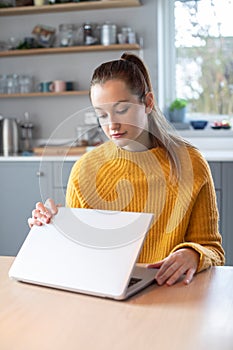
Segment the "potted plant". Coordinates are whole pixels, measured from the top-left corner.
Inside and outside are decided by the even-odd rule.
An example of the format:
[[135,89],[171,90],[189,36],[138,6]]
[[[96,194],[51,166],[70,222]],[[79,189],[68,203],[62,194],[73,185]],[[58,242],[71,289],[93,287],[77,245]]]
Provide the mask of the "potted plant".
[[172,122],[184,122],[186,111],[187,101],[184,99],[180,98],[176,98],[170,105],[169,109],[169,113],[170,119]]

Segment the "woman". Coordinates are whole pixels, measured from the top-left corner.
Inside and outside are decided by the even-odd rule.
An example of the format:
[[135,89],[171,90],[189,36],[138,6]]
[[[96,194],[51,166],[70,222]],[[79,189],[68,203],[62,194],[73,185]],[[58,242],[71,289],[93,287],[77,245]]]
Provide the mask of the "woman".
[[[147,263],[149,268],[159,268],[156,278],[158,284],[172,285],[184,275],[183,281],[187,284],[191,282],[194,274],[214,265],[224,265],[224,252],[221,245],[221,237],[218,231],[218,216],[215,193],[211,174],[207,163],[196,149],[175,134],[160,111],[155,102],[149,75],[145,65],[137,56],[125,52],[119,60],[104,63],[95,70],[91,81],[90,92],[90,98],[96,113],[100,126],[109,140],[92,151],[87,153],[76,162],[71,172],[67,188],[66,201],[68,206],[75,207],[144,212],[154,212],[154,220],[138,260],[139,263]],[[50,211],[43,203],[38,203],[29,220],[29,226],[40,225],[44,222],[49,222],[53,214],[57,213],[57,208],[52,200],[50,200]]]

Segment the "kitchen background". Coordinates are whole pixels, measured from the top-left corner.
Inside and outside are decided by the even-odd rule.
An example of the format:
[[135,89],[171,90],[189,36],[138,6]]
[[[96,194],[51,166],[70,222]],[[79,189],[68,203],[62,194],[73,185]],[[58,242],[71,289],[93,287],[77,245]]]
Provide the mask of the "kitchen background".
[[[118,31],[121,31],[121,27],[130,27],[136,34],[136,39],[138,43],[143,41],[143,49],[134,51],[135,53],[143,55],[144,59],[150,70],[155,90],[157,89],[157,53],[156,32],[157,28],[156,19],[156,2],[153,0],[141,1],[142,6],[136,7],[65,12],[59,13],[35,14],[5,17],[0,17],[0,31],[1,35],[0,40],[6,41],[12,38],[19,38],[30,37],[33,29],[36,25],[47,25],[51,27],[55,27],[58,33],[58,29],[59,25],[68,23],[75,24],[79,27],[86,22],[90,22],[102,24],[107,21],[116,24]],[[70,81],[74,81],[79,90],[88,90],[91,76],[94,68],[102,62],[118,58],[124,50],[119,51],[87,52],[60,54],[11,57],[0,58],[0,74],[26,74],[35,77],[36,82],[60,80]],[[77,112],[87,108],[90,104],[88,96],[80,96],[38,97],[23,98],[1,99],[0,115],[4,117],[12,117],[23,120],[25,112],[28,112],[31,121],[34,125],[33,136],[37,139],[44,139],[49,138],[54,129],[67,118]],[[82,123],[79,116],[76,118],[71,118],[70,122],[65,123],[61,129],[61,134],[57,133],[57,137],[64,139],[74,138],[77,124]]]
[[[174,43],[174,34],[171,30],[173,18],[172,11],[172,6],[168,6],[172,0],[140,0],[141,6],[124,7],[103,9],[93,9],[78,11],[41,13],[36,14],[0,16],[0,47],[10,40],[12,45],[17,40],[32,36],[33,29],[37,26],[45,25],[56,28],[57,33],[60,24],[74,24],[80,27],[86,22],[97,23],[101,25],[107,21],[116,24],[119,32],[124,27],[130,27],[136,35],[137,46],[130,47],[130,51],[137,53],[143,58],[150,71],[152,82],[159,105],[163,109],[174,97],[171,92],[174,85],[174,52],[169,51]],[[64,203],[66,186],[71,167],[77,159],[78,154],[69,157],[64,153],[60,153],[61,158],[57,156],[47,158],[30,156],[31,157],[0,157],[0,255],[15,255],[26,237],[28,231],[27,218],[31,215],[31,211],[37,201],[52,197],[58,202]],[[0,115],[5,118],[15,118],[21,121],[25,121],[25,112],[27,117],[26,126],[33,125],[33,138],[38,142],[45,142],[51,137],[59,142],[76,138],[77,126],[84,124],[85,110],[90,107],[89,94],[56,96],[42,93],[37,96],[22,97],[0,95]],[[104,61],[120,58],[121,53],[129,48],[119,46],[110,49],[106,46],[105,50],[47,54],[14,56],[4,55],[4,51],[0,51],[0,77],[7,74],[23,74],[35,77],[35,83],[59,80],[75,82],[75,86],[80,92],[88,90],[91,76],[94,68]],[[220,216],[219,227],[223,237],[223,244],[226,251],[227,264],[233,265],[233,255],[232,251],[233,241],[232,229],[233,221],[231,210],[233,203],[233,187],[232,183],[233,163],[233,143],[232,130],[181,130],[182,135],[198,146],[209,163],[213,175]],[[133,4],[140,5],[138,0],[102,0],[97,3]]]

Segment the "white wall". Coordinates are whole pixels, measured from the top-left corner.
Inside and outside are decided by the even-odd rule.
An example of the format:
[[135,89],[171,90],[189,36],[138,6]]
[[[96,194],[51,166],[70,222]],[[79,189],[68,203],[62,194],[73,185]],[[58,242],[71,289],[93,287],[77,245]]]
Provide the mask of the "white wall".
[[[83,22],[89,21],[97,23],[102,23],[106,21],[110,21],[120,26],[128,25],[132,27],[139,36],[143,37],[144,42],[143,55],[145,61],[150,71],[155,92],[157,88],[157,54],[156,50],[157,46],[156,32],[157,28],[156,19],[156,0],[144,0],[141,7],[109,10],[98,10],[49,14],[24,16],[0,17],[0,40],[6,40],[10,37],[23,38],[31,35],[32,30],[36,24],[45,24],[57,27],[62,23],[74,23],[82,25]],[[78,81],[79,89],[88,89],[93,69],[98,65],[104,61],[118,58],[122,52],[117,51],[113,52],[103,52],[66,54],[35,56],[15,57],[0,58],[0,74],[9,74],[14,72],[20,74],[24,73],[34,75],[38,81],[48,81],[56,79]],[[59,125],[71,115],[84,108],[90,106],[89,97],[68,97],[50,97],[3,99],[0,100],[0,115],[7,117],[15,117],[22,120],[25,111],[30,112],[30,117],[35,126],[34,138],[49,138],[51,134],[56,128]],[[73,119],[68,123],[64,123],[57,136],[61,138],[73,138],[75,126],[79,123],[79,118]]]

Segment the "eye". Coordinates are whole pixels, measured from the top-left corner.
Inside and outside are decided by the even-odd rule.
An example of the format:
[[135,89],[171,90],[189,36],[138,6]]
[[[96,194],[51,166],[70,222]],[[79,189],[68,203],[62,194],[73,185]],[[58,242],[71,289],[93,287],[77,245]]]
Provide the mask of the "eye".
[[116,110],[116,113],[122,115],[128,112],[129,108],[129,106],[125,106],[127,107],[118,108],[120,109]]
[[97,115],[97,118],[102,120],[107,118],[107,115]]
[[107,118],[107,114],[100,111],[97,111],[95,112],[97,119],[101,119],[102,120],[106,118]]

